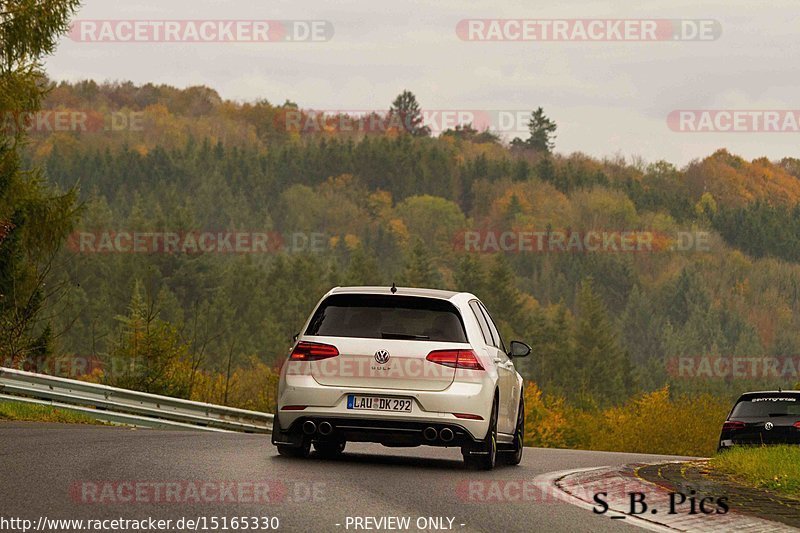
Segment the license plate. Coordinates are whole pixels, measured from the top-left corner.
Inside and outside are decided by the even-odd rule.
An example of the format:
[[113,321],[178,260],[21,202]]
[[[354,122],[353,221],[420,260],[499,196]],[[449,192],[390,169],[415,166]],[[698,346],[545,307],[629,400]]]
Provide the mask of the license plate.
[[348,395],[347,405],[347,409],[358,410],[389,411],[396,412],[411,412],[411,399],[369,396]]

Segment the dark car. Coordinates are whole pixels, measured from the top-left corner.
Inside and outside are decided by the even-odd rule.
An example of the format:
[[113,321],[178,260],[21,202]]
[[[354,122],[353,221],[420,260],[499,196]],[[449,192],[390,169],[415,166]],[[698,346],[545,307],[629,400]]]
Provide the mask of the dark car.
[[800,444],[800,391],[771,391],[767,392],[749,392],[742,395],[737,401],[723,425],[718,449],[722,450],[737,445],[790,444]]

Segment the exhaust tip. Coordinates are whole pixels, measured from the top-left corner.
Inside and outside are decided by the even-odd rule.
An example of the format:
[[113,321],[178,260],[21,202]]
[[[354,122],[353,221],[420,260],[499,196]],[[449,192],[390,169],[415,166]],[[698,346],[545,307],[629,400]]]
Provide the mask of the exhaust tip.
[[303,432],[307,435],[310,435],[316,432],[316,425],[313,421],[309,420],[308,420],[303,423],[302,428]]
[[429,426],[430,427],[426,427],[423,431],[423,437],[428,441],[432,441],[436,439],[438,434],[437,430],[433,427]]
[[320,434],[324,436],[330,435],[333,431],[333,427],[331,423],[326,421],[324,421],[319,424],[319,428],[318,429]]
[[441,430],[439,435],[443,442],[449,442],[453,440],[454,436],[454,432],[449,428],[446,427]]

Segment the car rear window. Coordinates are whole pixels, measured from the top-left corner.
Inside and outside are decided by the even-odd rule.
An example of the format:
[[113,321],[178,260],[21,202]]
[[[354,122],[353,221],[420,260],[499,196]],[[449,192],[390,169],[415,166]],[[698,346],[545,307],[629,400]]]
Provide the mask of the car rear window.
[[458,311],[454,305],[444,300],[418,297],[349,294],[329,296],[317,309],[305,333],[306,335],[384,339],[424,340],[463,343],[467,341],[462,320]]
[[739,400],[731,413],[731,417],[759,417],[782,416],[800,416],[800,397],[792,396],[762,396],[757,397],[749,397]]

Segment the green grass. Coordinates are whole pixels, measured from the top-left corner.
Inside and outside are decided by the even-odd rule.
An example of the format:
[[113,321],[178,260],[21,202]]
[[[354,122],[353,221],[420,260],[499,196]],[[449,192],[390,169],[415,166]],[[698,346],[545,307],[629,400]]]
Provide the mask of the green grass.
[[51,422],[81,424],[102,424],[104,423],[84,414],[43,405],[30,404],[10,401],[0,401],[0,421],[26,421]]
[[734,448],[717,455],[709,461],[712,468],[730,475],[733,479],[740,483],[758,488],[769,489],[794,498],[800,498],[800,446],[785,446]]

